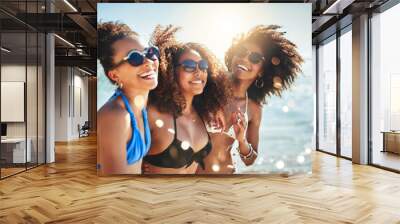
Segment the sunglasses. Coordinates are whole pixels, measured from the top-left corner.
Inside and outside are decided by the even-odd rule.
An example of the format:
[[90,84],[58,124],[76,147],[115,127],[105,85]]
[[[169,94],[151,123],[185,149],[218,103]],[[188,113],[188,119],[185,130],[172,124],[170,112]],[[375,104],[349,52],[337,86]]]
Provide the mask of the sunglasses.
[[135,67],[139,66],[143,64],[145,60],[145,58],[147,58],[153,61],[158,60],[160,56],[160,54],[158,48],[154,46],[147,48],[145,48],[143,52],[137,50],[133,50],[128,53],[127,56],[123,58],[124,59],[114,66],[111,68],[113,69],[121,65],[126,62]]
[[264,56],[261,54],[257,52],[252,52],[250,51],[246,48],[242,46],[238,48],[236,52],[236,56],[240,57],[241,58],[245,58],[243,57],[247,56],[249,61],[253,64],[258,64],[263,61],[265,60]]
[[207,61],[203,59],[198,62],[194,61],[195,60],[187,59],[189,60],[185,60],[181,63],[176,66],[182,66],[185,72],[191,73],[195,72],[198,67],[200,71],[206,72],[208,68],[208,64]]

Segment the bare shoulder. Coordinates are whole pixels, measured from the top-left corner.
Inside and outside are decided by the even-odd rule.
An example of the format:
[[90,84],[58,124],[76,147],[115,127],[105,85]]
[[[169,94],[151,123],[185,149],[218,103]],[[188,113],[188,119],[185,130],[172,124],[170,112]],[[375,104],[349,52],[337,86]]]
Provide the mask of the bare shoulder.
[[153,105],[149,105],[148,104],[147,109],[149,115],[149,119],[150,117],[153,118],[162,118],[170,116],[170,114],[161,112],[154,106]]
[[261,105],[250,99],[249,100],[248,106],[250,111],[253,118],[257,118],[261,117],[263,106],[264,105]]
[[129,127],[130,123],[126,121],[129,121],[129,113],[119,104],[115,101],[110,101],[103,105],[98,112],[98,122],[100,126],[104,125],[108,128],[111,128],[115,126],[120,128],[124,128],[125,126]]
[[148,105],[147,107],[148,117],[149,121],[150,129],[152,129],[156,123],[157,120],[160,120],[164,122],[168,120],[169,120],[170,115],[167,113],[163,113],[159,111],[156,107],[152,105]]
[[158,109],[154,106],[152,105],[148,105],[147,107],[147,111],[149,115],[150,116],[154,116],[154,117],[158,115],[160,115],[160,113]]

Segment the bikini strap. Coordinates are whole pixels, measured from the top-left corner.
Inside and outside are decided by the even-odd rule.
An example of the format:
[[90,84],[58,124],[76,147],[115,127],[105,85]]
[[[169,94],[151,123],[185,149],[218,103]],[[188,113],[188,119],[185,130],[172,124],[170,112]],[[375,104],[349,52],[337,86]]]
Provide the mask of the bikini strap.
[[151,134],[148,119],[147,110],[145,106],[142,111],[143,120],[144,124],[144,135],[147,152],[149,150],[151,141]]
[[177,139],[177,130],[176,119],[175,114],[173,114],[174,128],[174,139]]
[[122,99],[128,112],[130,115],[131,121],[135,128],[137,128],[137,125],[135,117],[129,102],[127,98],[123,93],[122,90],[118,89],[117,88],[116,95],[117,96],[121,96]]
[[125,105],[125,107],[128,112],[129,113],[132,127],[132,138],[128,141],[126,151],[127,155],[127,161],[128,165],[134,164],[145,156],[150,148],[151,138],[150,128],[149,127],[146,108],[142,108],[142,117],[144,125],[144,138],[142,139],[140,131],[138,128],[136,119],[134,115],[133,111],[127,98],[123,93],[121,89],[117,89],[112,97],[114,99],[120,96]]
[[246,100],[245,104],[246,102],[245,114],[247,114],[248,110],[248,94],[246,90]]
[[206,124],[200,115],[199,116],[205,128],[206,132],[208,136],[208,139],[210,139],[210,136],[208,130],[207,132],[207,128]]

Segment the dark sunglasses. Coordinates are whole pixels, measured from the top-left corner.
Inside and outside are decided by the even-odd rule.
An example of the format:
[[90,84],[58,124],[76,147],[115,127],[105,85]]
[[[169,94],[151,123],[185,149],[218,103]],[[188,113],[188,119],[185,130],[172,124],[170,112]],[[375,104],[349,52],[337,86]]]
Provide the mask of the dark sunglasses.
[[131,65],[136,67],[141,65],[144,63],[145,59],[146,58],[147,58],[153,61],[158,60],[160,56],[158,48],[154,46],[147,48],[145,48],[143,52],[137,50],[133,50],[128,53],[126,57],[122,58],[124,59],[114,66],[111,68],[113,69],[121,65],[126,62],[127,62]]
[[198,62],[195,61],[190,59],[186,59],[188,60],[185,60],[181,63],[176,66],[182,66],[184,70],[185,71],[191,73],[195,72],[198,67],[199,69],[200,70],[204,72],[207,71],[208,67],[208,65],[207,61],[203,59]]
[[245,58],[243,57],[248,56],[248,60],[253,64],[257,64],[265,60],[264,56],[261,54],[257,52],[252,52],[248,50],[248,49],[242,46],[240,48],[239,46],[237,50],[236,51],[236,55],[241,58]]

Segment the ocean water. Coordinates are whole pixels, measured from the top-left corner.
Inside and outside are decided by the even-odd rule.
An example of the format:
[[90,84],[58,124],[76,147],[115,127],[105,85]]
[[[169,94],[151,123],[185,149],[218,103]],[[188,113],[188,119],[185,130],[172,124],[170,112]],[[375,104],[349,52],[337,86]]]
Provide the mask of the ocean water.
[[111,96],[113,93],[116,87],[117,86],[112,85],[111,83],[106,76],[105,77],[104,71],[98,59],[97,61],[97,110],[99,110]]
[[[307,173],[311,172],[311,161],[310,152],[313,147],[314,125],[314,93],[313,82],[311,72],[311,59],[306,59],[303,65],[303,72],[295,81],[294,85],[280,97],[273,96],[267,100],[267,104],[263,109],[262,125],[260,130],[259,155],[255,163],[248,167],[241,163],[237,163],[237,173],[260,173],[264,174],[271,173]],[[98,62],[98,100],[97,108],[99,109],[109,98],[112,94],[115,88],[105,76],[101,66]]]
[[281,98],[275,96],[270,98],[263,109],[262,126],[261,124],[259,143],[259,155],[254,165],[247,167],[241,163],[237,163],[238,169],[238,173],[306,173],[311,172],[311,162],[310,153],[313,145],[314,127],[314,90],[312,84],[312,77],[302,74],[296,81],[294,86],[283,94]]

